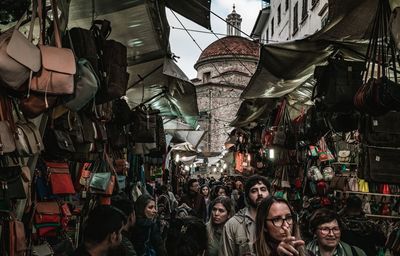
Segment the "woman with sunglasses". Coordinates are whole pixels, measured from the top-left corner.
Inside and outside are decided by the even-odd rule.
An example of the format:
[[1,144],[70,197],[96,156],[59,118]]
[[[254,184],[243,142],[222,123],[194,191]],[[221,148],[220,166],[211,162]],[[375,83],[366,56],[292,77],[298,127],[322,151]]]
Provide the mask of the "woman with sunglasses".
[[331,210],[324,208],[315,211],[310,219],[310,229],[314,235],[314,239],[306,247],[308,251],[310,256],[366,256],[365,252],[358,247],[352,246],[346,243],[341,241],[341,222],[339,217],[337,213]]
[[258,207],[256,221],[256,248],[257,256],[280,256],[287,255],[292,256],[296,255],[303,256],[305,255],[304,241],[300,238],[300,233],[295,214],[292,208],[286,200],[272,196],[264,199],[263,200]]

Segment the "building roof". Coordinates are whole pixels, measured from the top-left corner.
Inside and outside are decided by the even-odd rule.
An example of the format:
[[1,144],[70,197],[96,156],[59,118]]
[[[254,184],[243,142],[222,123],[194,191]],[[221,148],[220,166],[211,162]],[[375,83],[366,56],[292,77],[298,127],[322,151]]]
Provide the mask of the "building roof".
[[249,56],[259,58],[259,47],[258,43],[249,40],[243,37],[237,36],[227,36],[216,41],[210,44],[202,53],[197,61],[195,65],[211,57],[217,57],[234,56],[232,55],[241,56]]

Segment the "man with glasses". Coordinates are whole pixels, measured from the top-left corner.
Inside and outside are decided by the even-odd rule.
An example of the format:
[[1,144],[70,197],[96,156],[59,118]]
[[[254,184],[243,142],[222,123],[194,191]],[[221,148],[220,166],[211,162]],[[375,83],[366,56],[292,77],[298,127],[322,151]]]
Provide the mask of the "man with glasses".
[[331,210],[323,208],[315,211],[310,220],[310,228],[314,235],[315,239],[310,242],[306,247],[308,251],[311,256],[366,256],[365,252],[359,248],[354,246],[351,246],[345,242],[341,241],[341,223],[340,218],[337,213]]
[[269,195],[270,185],[269,181],[264,177],[257,175],[253,175],[246,181],[245,188],[245,197],[248,207],[244,208],[238,212],[230,219],[226,223],[223,229],[222,236],[221,247],[218,255],[231,256],[256,255],[254,245],[256,238],[255,234],[256,228],[255,222],[257,213],[257,207],[263,199]]

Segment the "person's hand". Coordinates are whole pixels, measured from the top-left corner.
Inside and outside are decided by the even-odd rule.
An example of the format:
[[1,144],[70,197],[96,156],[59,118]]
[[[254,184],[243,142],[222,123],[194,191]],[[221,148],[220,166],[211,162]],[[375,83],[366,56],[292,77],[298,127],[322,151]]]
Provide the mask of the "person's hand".
[[277,248],[277,252],[279,256],[285,256],[283,255],[294,256],[299,255],[299,251],[295,248],[298,248],[298,246],[302,246],[306,243],[302,240],[298,240],[293,236],[291,235],[290,230],[285,227],[281,227],[285,230],[286,236],[279,244]]

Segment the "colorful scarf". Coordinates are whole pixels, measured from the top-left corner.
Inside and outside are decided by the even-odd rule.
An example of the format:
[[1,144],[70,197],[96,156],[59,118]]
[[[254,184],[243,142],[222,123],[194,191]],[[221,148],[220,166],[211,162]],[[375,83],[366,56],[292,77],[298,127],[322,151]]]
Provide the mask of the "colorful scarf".
[[[316,256],[320,256],[320,251],[319,246],[316,240],[315,239],[309,243],[306,247],[307,250],[311,252]],[[340,243],[339,243],[335,250],[333,254],[333,256],[346,256],[346,254],[342,244]]]

